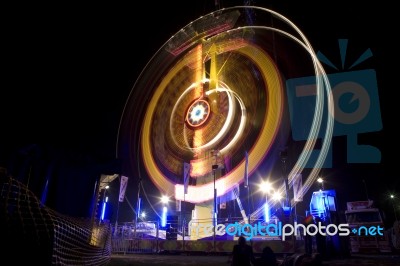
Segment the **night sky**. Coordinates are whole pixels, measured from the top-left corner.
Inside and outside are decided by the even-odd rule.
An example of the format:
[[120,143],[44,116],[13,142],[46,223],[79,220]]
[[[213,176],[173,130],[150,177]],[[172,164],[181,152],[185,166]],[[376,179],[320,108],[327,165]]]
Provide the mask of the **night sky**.
[[[52,191],[49,191],[48,205],[63,213],[76,216],[85,216],[89,208],[93,184],[100,173],[114,173],[120,170],[120,158],[116,158],[116,145],[118,128],[123,108],[136,79],[152,55],[174,34],[191,21],[216,9],[213,0],[190,1],[144,1],[134,6],[113,5],[96,3],[92,5],[67,4],[31,5],[8,6],[3,8],[7,20],[3,24],[2,43],[3,83],[0,92],[0,116],[1,120],[0,147],[0,164],[9,167],[13,175],[27,175],[22,165],[27,156],[36,165],[45,165],[57,161],[53,170],[38,167],[31,175],[41,181],[51,170],[54,176]],[[253,5],[268,7],[288,17],[304,32],[316,51],[321,51],[338,69],[325,66],[328,73],[348,72],[349,63],[353,62],[368,48],[374,55],[351,70],[375,69],[383,129],[377,132],[359,134],[359,143],[375,146],[381,153],[381,161],[377,163],[346,163],[346,136],[333,137],[333,167],[322,170],[321,174],[326,177],[326,185],[337,190],[340,203],[350,200],[364,200],[367,195],[384,209],[388,221],[393,220],[393,209],[388,198],[389,193],[396,193],[400,197],[398,175],[394,174],[393,151],[399,145],[389,142],[392,135],[387,129],[389,92],[394,89],[389,76],[389,62],[393,61],[387,32],[394,28],[390,23],[391,17],[382,14],[391,8],[378,1],[372,5],[360,2],[356,4],[349,1],[327,1],[311,4],[305,1],[252,1]],[[341,68],[338,39],[349,39],[345,68]],[[129,202],[135,205],[137,181],[133,176],[128,183]],[[133,214],[128,203],[124,202],[120,207],[119,219],[129,221]],[[243,5],[243,1],[226,1],[219,1],[220,7]],[[149,195],[157,195],[149,180],[144,180]],[[109,195],[117,197],[120,184],[113,184]],[[31,187],[40,197],[42,188],[39,181]],[[306,200],[303,207],[308,208]],[[113,211],[115,220],[115,205]]]

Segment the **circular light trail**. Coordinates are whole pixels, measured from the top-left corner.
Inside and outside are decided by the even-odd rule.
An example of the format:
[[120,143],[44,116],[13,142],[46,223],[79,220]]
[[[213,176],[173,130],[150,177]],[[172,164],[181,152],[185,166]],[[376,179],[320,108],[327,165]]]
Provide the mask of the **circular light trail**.
[[[134,87],[137,91],[151,90],[151,96],[146,102],[140,134],[140,153],[148,175],[157,188],[167,195],[174,195],[177,200],[183,200],[183,184],[175,181],[176,175],[180,175],[183,162],[190,160],[193,167],[206,166],[210,159],[204,154],[210,150],[219,150],[221,157],[233,156],[242,151],[240,146],[252,136],[252,142],[248,151],[248,173],[254,172],[271,151],[280,129],[284,109],[283,78],[270,49],[270,44],[260,41],[269,34],[280,36],[293,42],[308,55],[314,69],[315,79],[315,108],[308,136],[295,164],[288,174],[290,185],[295,176],[303,171],[318,138],[322,136],[322,145],[314,166],[303,184],[300,194],[304,195],[317,178],[328,151],[332,137],[334,106],[329,82],[324,70],[307,38],[294,23],[277,12],[264,8],[252,6],[239,6],[216,11],[201,17],[184,27],[166,42],[147,64]],[[244,179],[245,163],[243,159],[216,181],[218,196],[223,195]],[[213,198],[213,182],[189,186],[185,200],[194,203],[206,201]],[[280,28],[266,25],[251,25],[243,18],[250,12],[258,13],[258,21],[271,21],[261,19],[269,16],[285,25]],[[124,110],[125,115],[121,120],[131,131],[134,127],[133,122],[129,120],[134,112],[128,101]],[[321,135],[323,109],[329,110],[324,131]],[[286,189],[283,184],[276,192],[282,192]],[[204,174],[211,174],[211,166],[205,170]],[[121,142],[120,149],[127,154],[126,149]],[[258,210],[251,217],[259,215]],[[130,158],[136,157],[128,152]],[[129,142],[129,133],[125,138]]]

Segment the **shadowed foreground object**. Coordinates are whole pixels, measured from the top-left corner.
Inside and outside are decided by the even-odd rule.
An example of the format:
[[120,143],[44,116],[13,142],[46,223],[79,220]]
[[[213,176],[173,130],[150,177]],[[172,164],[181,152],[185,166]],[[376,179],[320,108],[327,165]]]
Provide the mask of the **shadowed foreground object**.
[[3,259],[15,265],[24,265],[28,260],[29,264],[42,265],[105,265],[109,262],[111,253],[111,229],[108,223],[101,223],[85,218],[79,218],[69,217],[58,213],[42,205],[40,201],[25,185],[1,172],[0,180],[1,196],[0,207],[0,219],[3,225],[2,228],[3,254]]
[[[185,254],[179,255],[156,255],[134,254],[127,255],[113,254],[110,261],[109,266],[122,266],[133,265],[137,266],[166,265],[172,265],[176,266],[183,265],[187,265],[218,266],[228,266],[229,264],[228,256],[190,255]],[[400,256],[394,256],[392,257],[372,255],[363,257],[359,256],[348,258],[337,259],[321,262],[316,253],[312,257],[304,256],[304,254],[295,254],[292,256],[288,256],[286,260],[287,264],[283,264],[284,260],[282,257],[278,258],[278,265],[291,265],[295,261],[300,265],[313,265],[336,266],[357,266],[364,265],[387,266],[398,266],[400,261]],[[305,264],[314,262],[316,264]]]

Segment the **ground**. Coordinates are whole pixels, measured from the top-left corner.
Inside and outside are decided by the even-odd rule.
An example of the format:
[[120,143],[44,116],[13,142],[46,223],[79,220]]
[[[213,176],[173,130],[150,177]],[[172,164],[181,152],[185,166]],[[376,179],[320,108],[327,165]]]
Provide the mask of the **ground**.
[[[225,266],[229,265],[229,255],[221,256],[206,255],[202,256],[196,255],[171,255],[149,254],[113,254],[109,266],[113,266],[144,265],[148,266],[157,265],[172,265],[170,266],[188,265],[221,266]],[[323,266],[333,266],[337,265],[348,266],[366,266],[370,265],[377,266],[396,266],[400,265],[400,255],[388,255],[376,256],[378,255],[371,256],[365,255],[363,256],[353,256],[347,259],[335,259],[323,261]]]

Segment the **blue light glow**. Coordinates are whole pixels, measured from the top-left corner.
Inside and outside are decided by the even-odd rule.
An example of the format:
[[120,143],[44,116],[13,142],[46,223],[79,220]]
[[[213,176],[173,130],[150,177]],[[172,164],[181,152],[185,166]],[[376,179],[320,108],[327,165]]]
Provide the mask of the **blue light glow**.
[[103,222],[104,218],[106,209],[106,205],[108,201],[108,197],[106,197],[104,203],[103,201],[102,210],[101,219]]
[[101,219],[102,220],[104,220],[105,211],[106,207],[106,202],[103,202],[102,210]]
[[269,222],[270,218],[270,210],[268,202],[266,202],[264,206],[264,212],[265,222]]
[[167,218],[166,220],[167,214],[167,207],[164,206],[163,209],[161,222],[161,226],[164,227],[166,226],[166,222]]

